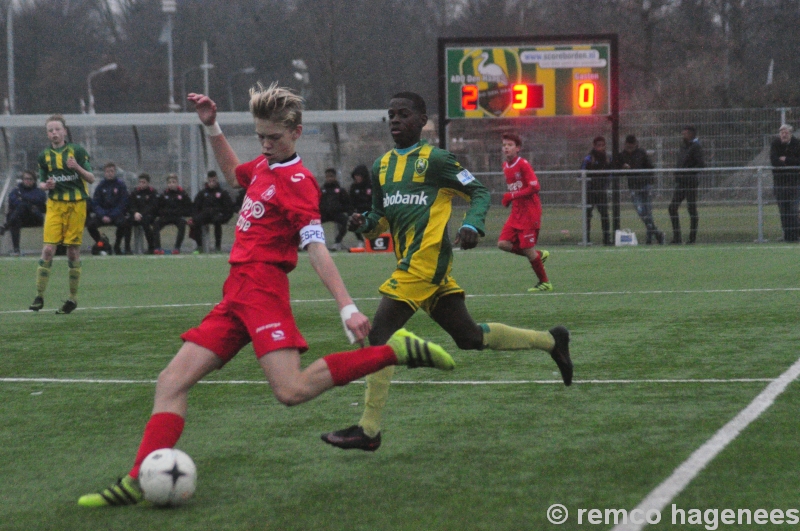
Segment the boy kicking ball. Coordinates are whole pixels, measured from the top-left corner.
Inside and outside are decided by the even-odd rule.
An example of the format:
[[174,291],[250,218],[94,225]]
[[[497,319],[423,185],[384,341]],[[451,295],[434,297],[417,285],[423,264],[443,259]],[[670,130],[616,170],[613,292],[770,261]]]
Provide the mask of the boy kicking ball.
[[310,400],[335,386],[343,385],[386,367],[397,364],[453,370],[453,359],[439,346],[421,339],[403,329],[394,333],[386,344],[331,354],[315,361],[301,371],[300,355],[309,348],[295,324],[290,305],[288,274],[297,265],[298,247],[306,249],[312,266],[337,303],[346,332],[351,342],[364,341],[370,330],[370,321],[355,306],[326,247],[319,212],[320,189],[315,178],[303,165],[295,150],[295,144],[302,132],[302,99],[289,90],[273,85],[267,88],[260,85],[250,91],[250,108],[263,155],[242,165],[216,122],[216,104],[205,95],[189,94],[201,121],[206,127],[216,159],[229,184],[235,188],[244,187],[246,193],[236,226],[234,243],[229,260],[232,268],[223,288],[223,300],[213,308],[200,324],[182,335],[184,343],[157,380],[153,409],[131,469],[128,474],[105,490],[81,496],[78,505],[89,507],[132,505],[142,501],[143,495],[137,479],[142,461],[154,450],[174,447],[181,435],[188,406],[188,392],[197,382],[232,359],[240,349],[252,341],[256,356],[276,398],[285,405],[296,405]]

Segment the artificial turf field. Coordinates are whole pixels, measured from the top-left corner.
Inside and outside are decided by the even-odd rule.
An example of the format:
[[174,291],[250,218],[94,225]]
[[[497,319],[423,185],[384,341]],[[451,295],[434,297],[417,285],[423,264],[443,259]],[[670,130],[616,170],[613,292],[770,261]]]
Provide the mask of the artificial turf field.
[[[79,495],[104,487],[129,469],[152,405],[153,381],[179,347],[179,333],[196,324],[219,298],[228,267],[224,256],[85,257],[78,311],[66,316],[53,314],[68,290],[66,260],[56,259],[43,312],[22,311],[33,300],[35,258],[0,259],[0,420],[0,530],[379,530],[383,531],[613,529],[613,523],[577,523],[579,509],[633,509],[800,358],[800,245],[698,245],[677,247],[589,248],[552,247],[547,267],[555,292],[528,295],[534,276],[522,259],[486,247],[456,254],[453,274],[470,295],[467,303],[475,319],[541,329],[564,323],[571,331],[576,383],[565,389],[548,354],[537,352],[463,352],[422,313],[414,317],[407,327],[451,350],[458,365],[454,372],[398,369],[385,416],[382,447],[376,453],[346,452],[322,444],[318,434],[355,423],[361,413],[364,387],[360,382],[332,390],[310,403],[287,409],[272,397],[249,347],[220,372],[192,391],[186,428],[178,446],[194,458],[198,468],[198,490],[189,504],[173,510],[139,506],[88,511],[75,505]],[[799,414],[800,385],[793,380],[765,409],[669,499],[659,523],[646,529],[799,529],[798,524],[711,524],[712,509],[800,510]],[[291,276],[296,319],[311,347],[303,363],[330,352],[348,349],[335,305],[303,256]],[[371,316],[378,302],[376,288],[394,268],[389,255],[337,254],[335,260],[361,310]],[[554,525],[547,520],[547,508],[557,502],[570,510],[566,524]],[[686,524],[671,524],[671,504],[687,513]],[[690,523],[690,509],[704,511],[705,521]]]

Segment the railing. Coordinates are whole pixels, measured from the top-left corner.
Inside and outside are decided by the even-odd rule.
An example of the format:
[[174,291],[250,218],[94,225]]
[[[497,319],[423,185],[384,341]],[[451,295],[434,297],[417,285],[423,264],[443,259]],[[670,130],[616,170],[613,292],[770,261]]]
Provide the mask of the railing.
[[[698,243],[761,243],[782,241],[783,235],[773,190],[772,168],[768,166],[749,166],[688,170],[699,172],[698,206],[699,216]],[[543,218],[540,240],[540,246],[563,245],[588,245],[586,226],[586,187],[592,172],[576,170],[572,171],[536,171],[542,187],[540,195],[543,206]],[[651,173],[655,178],[651,193],[655,225],[670,238],[672,229],[667,209],[674,190],[674,176],[685,170],[668,169],[613,171],[613,178],[619,186],[619,215],[616,227],[636,231],[639,242],[645,242],[645,230],[631,201],[627,183],[627,175],[633,173]],[[487,217],[487,233],[481,244],[485,247],[494,246],[510,211],[501,206],[502,195],[506,190],[505,179],[501,172],[475,174],[491,191],[493,204]],[[23,244],[28,252],[39,252],[41,231],[30,229],[23,232]],[[680,208],[679,214],[685,237],[689,225],[685,201]],[[592,242],[603,242],[598,221],[592,224]],[[609,212],[613,222],[613,191],[608,191]],[[8,237],[0,240],[0,253],[8,252]],[[232,233],[226,230],[224,245],[230,245]],[[459,200],[456,208],[463,212],[467,205]],[[451,231],[459,221],[460,217],[457,212],[453,219]],[[91,239],[84,238],[87,248]]]
[[[608,193],[608,206],[612,229],[630,229],[637,233],[637,239],[641,242],[646,231],[632,203],[630,191],[627,186],[627,176],[631,174],[650,174],[654,176],[654,183],[650,191],[655,225],[669,237],[672,233],[672,225],[667,210],[675,188],[675,176],[683,172],[697,172],[699,182],[697,203],[699,219],[698,243],[755,242],[781,241],[783,236],[773,191],[772,166],[738,166],[731,167],[695,169],[613,170]],[[536,171],[541,187],[540,197],[543,205],[543,220],[539,238],[542,245],[566,244],[571,245],[587,245],[589,240],[587,230],[587,185],[593,172],[582,170],[569,171]],[[493,206],[488,217],[486,244],[495,242],[510,211],[499,206],[502,194],[506,192],[505,178],[499,171],[474,174],[491,190]],[[680,206],[679,216],[685,239],[689,223],[685,200]],[[600,222],[592,223],[593,241],[601,243]],[[615,194],[618,198],[618,213],[614,211]],[[599,216],[596,211],[592,216],[596,220]],[[614,184],[619,192],[614,194]]]

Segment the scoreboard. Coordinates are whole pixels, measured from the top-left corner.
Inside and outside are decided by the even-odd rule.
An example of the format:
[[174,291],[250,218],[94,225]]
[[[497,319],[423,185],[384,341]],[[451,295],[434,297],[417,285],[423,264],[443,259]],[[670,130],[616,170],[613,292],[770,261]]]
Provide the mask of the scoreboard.
[[501,39],[494,38],[444,39],[439,40],[440,88],[440,112],[446,120],[465,119],[571,116],[611,116],[614,112],[614,98],[616,87],[616,35],[606,36],[564,36]]

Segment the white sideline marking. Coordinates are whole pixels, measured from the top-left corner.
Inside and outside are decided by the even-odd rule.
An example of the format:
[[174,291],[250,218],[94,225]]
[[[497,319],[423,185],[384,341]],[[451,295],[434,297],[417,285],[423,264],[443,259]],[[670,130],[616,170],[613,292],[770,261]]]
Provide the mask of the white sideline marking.
[[[718,431],[715,435],[699,448],[685,461],[663,482],[650,493],[635,509],[641,510],[643,514],[647,514],[649,510],[663,511],[664,507],[676,496],[731,442],[752,422],[756,419],[773,404],[776,398],[784,391],[786,387],[800,375],[800,358],[792,366],[779,377],[770,383],[749,405]],[[611,531],[640,531],[646,524],[629,524],[616,525]]]
[[[529,293],[485,294],[468,294],[466,298],[527,297],[575,297],[598,296],[633,295],[693,294],[742,293],[793,292],[800,291],[800,287],[786,287],[784,288],[718,289],[700,290],[651,290],[629,291],[615,291],[562,293],[558,292],[540,293],[533,295]],[[207,306],[214,306],[216,302],[210,303],[203,303],[168,304],[150,305],[118,306],[79,307],[74,311],[96,311],[119,310],[176,308]],[[314,303],[333,303],[335,299],[326,298],[322,299],[292,299],[291,304]],[[35,313],[26,309],[12,310],[0,311],[0,315],[20,313]],[[370,301],[378,301],[382,297],[362,297],[352,299],[357,302]],[[46,314],[50,310],[41,312]]]
[[[653,379],[631,380],[574,380],[573,384],[642,384],[661,383],[674,384],[736,383],[775,382],[774,378],[735,378],[733,379]],[[109,379],[98,379],[78,378],[74,379],[56,378],[19,378],[9,377],[0,379],[0,383],[45,383],[68,384],[155,384],[157,380]],[[544,385],[563,384],[561,380],[508,380],[486,381],[411,381],[393,380],[391,384],[402,385],[511,385],[540,384]],[[245,385],[267,385],[267,380],[201,380],[198,384]],[[350,383],[364,384],[364,380],[358,380]]]

